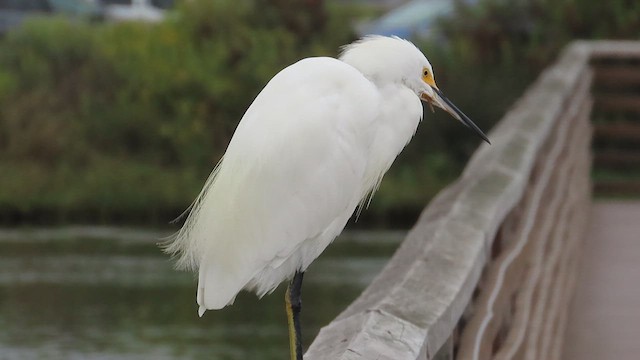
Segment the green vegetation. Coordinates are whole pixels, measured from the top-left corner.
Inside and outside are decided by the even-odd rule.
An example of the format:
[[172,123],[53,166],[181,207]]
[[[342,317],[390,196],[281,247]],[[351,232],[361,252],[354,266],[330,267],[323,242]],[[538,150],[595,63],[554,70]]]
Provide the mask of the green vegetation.
[[[330,3],[326,8],[295,2],[268,0],[201,0],[184,2],[161,24],[89,24],[57,18],[36,19],[0,40],[0,222],[9,223],[25,221],[152,222],[165,223],[187,207],[222,154],[242,113],[265,83],[279,70],[300,58],[315,55],[336,55],[338,47],[354,39],[350,28],[354,18],[372,10]],[[488,130],[538,73],[571,38],[637,38],[640,34],[640,4],[636,1],[559,0],[513,1],[487,0],[474,7],[460,7],[458,13],[441,24],[450,41],[420,44],[434,65],[440,88],[483,128]],[[442,187],[453,180],[480,141],[459,124],[439,112],[434,116],[428,114],[416,137],[391,170],[365,216],[380,222],[417,211]]]
[[[328,17],[314,9],[298,9],[293,15],[281,14],[276,6],[262,12],[264,3],[250,1],[193,1],[183,3],[167,22],[159,24],[124,23],[120,24],[87,24],[60,18],[44,18],[33,20],[0,41],[0,213],[6,223],[23,219],[49,222],[58,220],[117,221],[168,221],[182,212],[195,197],[208,173],[221,156],[242,113],[261,88],[276,72],[297,59],[314,54],[333,54],[339,46],[352,40],[348,22],[340,15]],[[310,26],[327,29],[319,32],[308,31]]]

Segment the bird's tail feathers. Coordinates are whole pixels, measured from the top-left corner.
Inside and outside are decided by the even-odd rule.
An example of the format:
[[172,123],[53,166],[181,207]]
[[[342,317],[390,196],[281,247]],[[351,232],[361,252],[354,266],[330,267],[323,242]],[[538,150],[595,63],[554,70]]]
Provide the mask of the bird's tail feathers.
[[176,268],[183,270],[197,270],[200,254],[197,243],[194,236],[192,236],[192,231],[198,220],[200,211],[202,208],[202,203],[214,184],[222,163],[222,158],[210,174],[199,194],[189,207],[171,223],[177,222],[186,215],[188,217],[182,227],[179,231],[163,240],[159,245],[164,252],[171,255],[176,261]]

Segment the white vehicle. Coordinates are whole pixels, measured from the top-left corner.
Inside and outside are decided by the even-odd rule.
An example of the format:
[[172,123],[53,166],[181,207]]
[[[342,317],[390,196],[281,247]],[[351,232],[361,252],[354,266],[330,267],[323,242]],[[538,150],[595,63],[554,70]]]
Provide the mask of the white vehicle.
[[158,22],[163,20],[165,16],[165,8],[171,5],[171,1],[134,0],[103,0],[104,8],[104,15],[107,20],[122,21],[135,21]]

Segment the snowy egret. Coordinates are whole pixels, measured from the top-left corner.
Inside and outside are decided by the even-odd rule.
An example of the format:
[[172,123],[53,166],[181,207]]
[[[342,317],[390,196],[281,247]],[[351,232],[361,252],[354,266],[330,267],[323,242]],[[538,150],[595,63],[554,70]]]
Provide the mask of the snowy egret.
[[445,110],[488,142],[486,135],[437,88],[431,64],[411,42],[395,37],[370,36],[345,46],[339,59],[320,57],[303,59],[279,72],[263,89],[243,116],[222,159],[213,171],[194,203],[183,227],[167,244],[166,251],[177,256],[178,268],[198,270],[197,300],[200,317],[207,310],[220,309],[232,303],[242,289],[253,291],[260,297],[271,292],[284,280],[291,279],[286,297],[292,359],[302,359],[299,316],[301,304],[300,292],[304,271],[343,229],[358,206],[362,207],[377,189],[384,174],[415,132],[423,114],[420,99]]

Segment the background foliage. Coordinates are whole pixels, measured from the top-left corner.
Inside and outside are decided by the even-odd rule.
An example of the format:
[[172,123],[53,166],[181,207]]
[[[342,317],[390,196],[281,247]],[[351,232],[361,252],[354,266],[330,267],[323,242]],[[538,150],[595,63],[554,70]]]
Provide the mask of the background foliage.
[[[158,24],[122,23],[86,23],[59,18],[44,18],[34,20],[0,40],[0,221],[7,223],[24,221],[167,222],[187,207],[222,154],[244,110],[267,81],[279,70],[304,56],[336,55],[339,46],[355,39],[351,29],[354,18],[374,12],[360,6],[277,0],[199,0],[182,2],[166,21]],[[484,129],[488,129],[567,42],[575,38],[637,38],[640,34],[640,5],[637,1],[557,0],[485,0],[474,6],[459,5],[457,13],[440,24],[447,39],[419,42],[434,66],[439,86]],[[427,111],[425,123],[393,168],[364,218],[384,224],[410,223],[416,212],[443,186],[454,179],[480,140],[440,112],[433,116]]]

